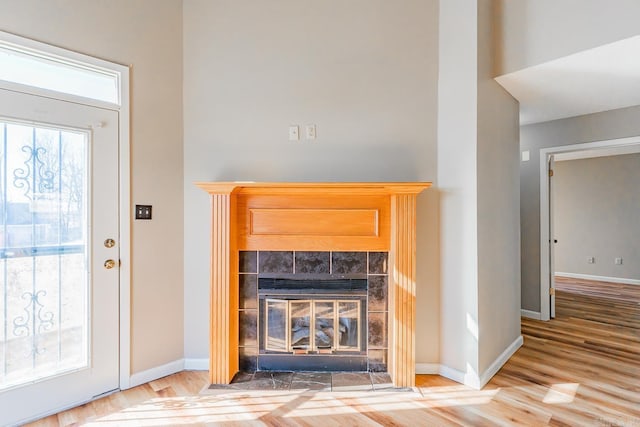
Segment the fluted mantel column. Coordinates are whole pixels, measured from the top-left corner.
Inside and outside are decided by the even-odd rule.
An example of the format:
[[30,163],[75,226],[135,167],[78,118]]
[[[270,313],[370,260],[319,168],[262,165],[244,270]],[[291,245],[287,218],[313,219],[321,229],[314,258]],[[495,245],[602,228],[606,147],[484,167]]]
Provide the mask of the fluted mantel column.
[[212,384],[228,384],[238,371],[238,319],[237,315],[238,303],[238,253],[236,247],[235,218],[235,195],[229,194],[211,194],[212,216],[211,256],[210,333],[210,380]]
[[415,387],[415,349],[416,265],[416,194],[399,194],[391,197],[391,269],[389,294],[390,300],[389,317],[389,358],[388,371],[395,387]]

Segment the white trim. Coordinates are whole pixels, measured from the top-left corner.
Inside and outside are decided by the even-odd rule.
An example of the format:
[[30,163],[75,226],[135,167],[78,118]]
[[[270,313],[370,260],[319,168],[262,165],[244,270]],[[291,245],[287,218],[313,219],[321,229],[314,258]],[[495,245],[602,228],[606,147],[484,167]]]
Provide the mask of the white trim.
[[121,92],[120,96],[121,104],[119,115],[119,233],[120,267],[119,273],[120,309],[120,389],[124,390],[130,387],[131,359],[131,344],[130,340],[131,328],[131,209],[131,199],[130,178],[131,174],[130,157],[130,102],[129,69],[121,71]]
[[523,344],[523,338],[521,334],[506,348],[482,374],[480,377],[480,388],[484,387],[491,379],[501,368],[513,355]]
[[476,389],[482,389],[501,368],[524,343],[523,337],[520,335],[505,349],[483,373],[479,376],[474,372],[463,372],[440,364],[416,364],[416,374],[438,374],[454,381]]
[[441,365],[436,363],[415,363],[415,370],[416,374],[425,375],[436,375],[440,374]]
[[143,384],[183,371],[184,369],[185,359],[180,359],[172,362],[133,374],[129,380],[131,388]]
[[40,420],[46,417],[70,410],[78,407],[88,403],[102,398],[118,392],[117,388],[116,390],[111,391],[92,398],[87,400],[87,399],[80,400],[73,403],[56,408],[49,411],[42,412],[38,414],[32,414],[27,418],[17,421],[17,423],[12,425],[20,426]]
[[541,313],[539,312],[522,309],[521,310],[521,317],[533,319],[537,320],[541,320]]
[[440,365],[439,374],[444,377],[452,380],[459,383],[464,384],[465,378],[465,373],[449,367],[444,365]]
[[[120,75],[120,81],[126,73],[128,78],[128,67],[120,64],[59,47],[2,31],[0,31],[0,39],[4,42],[18,46],[34,52],[36,55],[43,54],[48,58],[53,59],[58,58],[64,63],[70,63],[71,67],[76,65],[80,68],[89,66],[92,68],[102,69],[114,72]],[[121,80],[119,91],[119,103],[114,103],[81,96],[8,81],[0,80],[0,87],[10,90],[21,92],[54,99],[63,100],[76,103],[114,110],[120,110],[120,106],[123,106],[125,101],[122,97],[124,90]]]
[[209,358],[194,359],[184,358],[184,370],[188,370],[207,371],[209,370]]
[[563,153],[609,147],[620,147],[640,144],[640,136],[608,140],[551,147],[540,149],[540,157],[539,155],[540,167],[539,171],[540,179],[540,291],[540,308],[541,320],[550,320],[550,308],[548,303],[542,303],[549,298],[550,281],[549,264],[549,243],[550,239],[549,232],[549,204],[547,162],[550,155],[558,153]]
[[601,276],[585,274],[570,273],[564,272],[556,272],[554,276],[579,279],[590,280],[594,281],[615,283],[635,285],[640,285],[640,280],[614,277]]

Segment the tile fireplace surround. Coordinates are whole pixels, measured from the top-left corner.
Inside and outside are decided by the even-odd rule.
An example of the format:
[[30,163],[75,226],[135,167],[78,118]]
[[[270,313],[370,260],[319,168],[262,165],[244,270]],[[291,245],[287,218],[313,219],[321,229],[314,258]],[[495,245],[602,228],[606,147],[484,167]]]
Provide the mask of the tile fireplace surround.
[[[258,361],[258,338],[251,333],[259,327],[257,304],[252,300],[253,279],[248,276],[247,260],[262,253],[265,260],[277,254],[280,269],[289,259],[295,264],[295,253],[308,262],[310,257],[329,258],[328,267],[364,257],[366,265],[383,256],[389,269],[381,276],[366,267],[358,272],[369,282],[363,304],[368,300],[374,304],[363,311],[370,322],[364,325],[362,359],[373,371],[385,366],[395,387],[413,387],[415,380],[415,249],[416,197],[431,183],[419,182],[387,183],[269,183],[247,182],[205,182],[195,184],[211,195],[212,213],[211,250],[210,377],[211,384],[229,384],[240,368],[252,369]],[[386,305],[372,296],[372,292],[380,291],[381,281],[386,282]],[[329,277],[334,277],[342,271],[323,271]],[[268,267],[254,265],[269,277]],[[296,277],[284,270],[286,278]],[[241,322],[245,328],[241,335],[239,330]],[[335,311],[342,304],[336,299]],[[339,313],[335,319],[343,320]]]

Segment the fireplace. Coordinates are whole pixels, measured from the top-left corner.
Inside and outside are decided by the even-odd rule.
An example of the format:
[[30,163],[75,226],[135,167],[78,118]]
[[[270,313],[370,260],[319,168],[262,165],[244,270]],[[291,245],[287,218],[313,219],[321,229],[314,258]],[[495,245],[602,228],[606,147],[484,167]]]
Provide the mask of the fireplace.
[[367,361],[367,279],[317,280],[309,280],[271,279],[261,278],[258,285],[259,303],[259,319],[263,321],[258,325],[259,349],[256,366],[258,370],[278,370],[295,368],[299,370],[312,371],[345,371],[352,370],[361,371],[368,370]]
[[239,270],[240,297],[239,304],[239,366],[242,371],[279,370],[328,371],[360,371],[387,372],[387,338],[388,252],[274,251],[241,251]]
[[[419,193],[431,185],[424,182],[269,183],[251,182],[205,182],[196,184],[210,194],[212,211],[211,242],[210,381],[215,384],[228,384],[239,369],[246,370],[247,363],[256,369],[268,369],[269,358],[285,359],[284,369],[305,369],[297,363],[355,360],[359,367],[350,370],[365,370],[377,365],[385,368],[396,387],[409,387],[415,385],[415,302],[416,200]],[[309,295],[258,293],[258,278],[325,280],[339,278],[354,279],[351,272],[334,271],[333,255],[347,254],[366,259],[379,252],[388,257],[388,274],[372,277],[372,271],[359,272],[366,277],[366,297],[336,293]],[[329,272],[299,271],[293,258],[301,251],[323,251],[331,257]],[[280,273],[263,264],[262,254],[284,252],[294,271],[290,273]],[[380,290],[384,281],[384,306],[372,296]],[[281,324],[270,331],[264,328],[269,319]],[[256,258],[253,270],[246,269],[246,260]],[[289,277],[285,274],[303,274],[307,277]],[[272,303],[269,318],[265,306]],[[325,277],[310,277],[318,274]]]

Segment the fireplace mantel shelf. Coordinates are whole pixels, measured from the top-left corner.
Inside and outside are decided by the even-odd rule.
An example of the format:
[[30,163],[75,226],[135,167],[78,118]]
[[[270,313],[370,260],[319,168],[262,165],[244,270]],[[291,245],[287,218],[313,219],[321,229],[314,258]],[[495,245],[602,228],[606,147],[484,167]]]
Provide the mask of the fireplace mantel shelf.
[[394,194],[417,194],[431,186],[431,182],[266,182],[236,181],[234,182],[197,182],[195,185],[212,194],[251,193],[251,194],[281,192],[292,194],[315,192],[330,194],[383,194],[387,195]]
[[238,254],[240,250],[355,251],[387,251],[389,255],[389,344],[388,371],[396,387],[412,387],[415,382],[415,335],[416,203],[417,195],[432,184],[427,182],[198,182],[197,186],[211,194],[212,217],[211,244],[211,308],[210,377],[212,383],[228,384],[238,370]]

